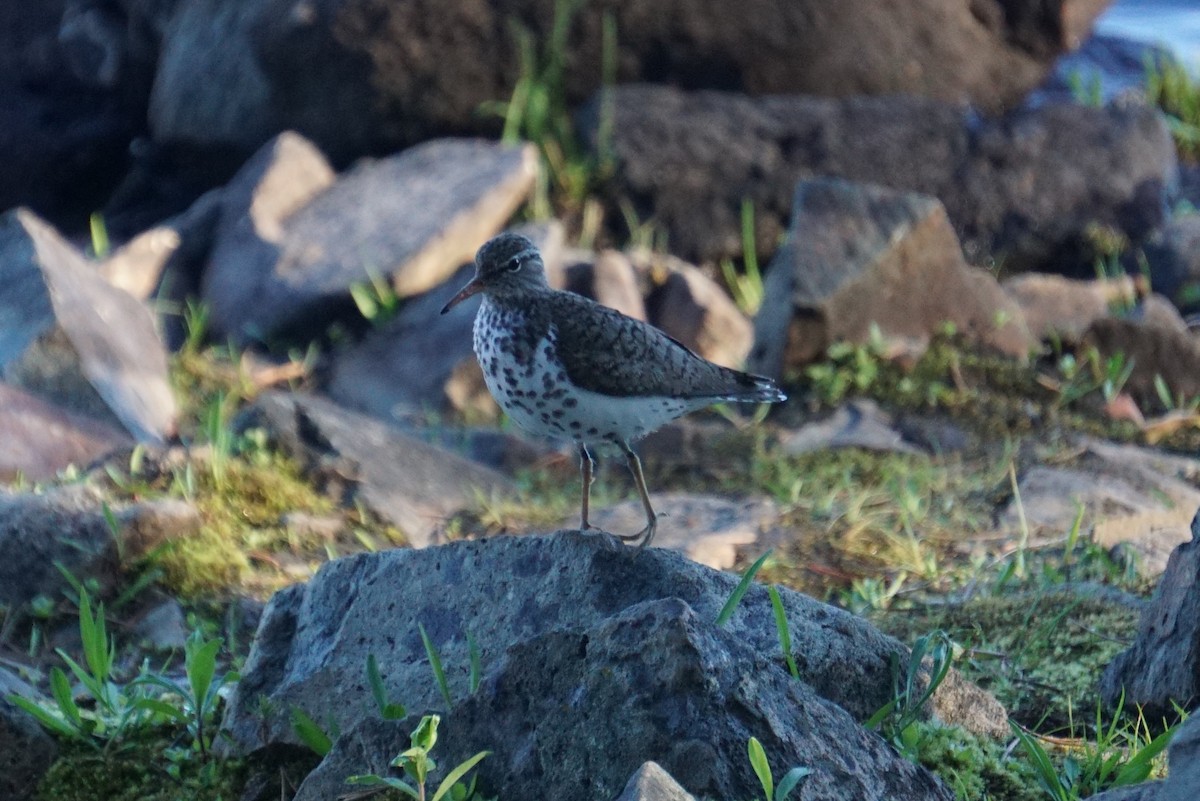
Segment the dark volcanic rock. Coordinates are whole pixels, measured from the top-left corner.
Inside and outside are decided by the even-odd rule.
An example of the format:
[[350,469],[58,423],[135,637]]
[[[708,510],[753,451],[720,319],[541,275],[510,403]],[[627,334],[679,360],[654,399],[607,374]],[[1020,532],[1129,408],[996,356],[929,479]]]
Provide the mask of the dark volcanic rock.
[[687,92],[665,87],[623,86],[593,99],[579,118],[586,135],[598,146],[597,133],[611,108],[611,149],[617,161],[614,191],[632,200],[640,218],[663,224],[679,256],[702,262],[741,255],[740,210],[743,199],[754,203],[757,250],[762,257],[772,254],[792,212],[793,191],[798,179],[831,176],[933,195],[942,201],[972,264],[1002,261],[1007,269],[1079,267],[1089,224],[1102,223],[1138,241],[1165,220],[1167,194],[1178,179],[1175,149],[1164,121],[1156,110],[1134,105],[1093,108],[1071,104],[1049,105],[993,120],[978,120],[966,109],[929,99],[899,96],[828,99],[797,95],[751,98],[731,93]]
[[5,380],[77,412],[122,425],[138,440],[159,441],[174,433],[176,407],[167,375],[167,358],[149,309],[128,294],[109,285],[84,258],[48,225],[26,210],[17,210],[0,217],[0,374]]
[[55,759],[58,751],[57,744],[29,714],[7,699],[10,694],[18,695],[41,704],[52,704],[51,700],[42,696],[6,668],[0,666],[0,796],[9,801],[27,801],[34,798],[37,784]]
[[[712,625],[738,577],[704,568],[669,551],[628,549],[609,536],[566,531],[547,537],[499,537],[435,548],[363,554],[326,564],[309,584],[280,591],[270,602],[223,725],[237,751],[296,741],[288,710],[297,705],[317,720],[337,722],[344,734],[338,774],[331,766],[307,799],[340,784],[353,758],[362,766],[385,764],[406,732],[372,726],[373,708],[363,671],[369,653],[377,658],[388,693],[413,711],[445,709],[416,627],[422,623],[439,652],[455,707],[446,725],[509,728],[503,747],[520,763],[557,773],[555,750],[569,741],[540,720],[549,710],[594,709],[559,721],[585,743],[592,726],[620,727],[624,707],[645,726],[648,751],[621,745],[619,760],[598,748],[568,764],[588,764],[612,786],[613,796],[645,758],[658,758],[688,787],[707,786],[708,777],[743,768],[746,726],[735,713],[719,743],[738,750],[714,760],[712,747],[674,750],[663,731],[683,732],[682,721],[700,722],[688,706],[716,711],[741,696],[745,714],[762,723],[775,764],[799,758],[792,748],[823,731],[790,734],[792,715],[812,715],[812,724],[832,724],[851,739],[873,765],[879,756],[878,741],[847,724],[866,719],[892,696],[892,658],[908,659],[904,647],[855,616],[781,587],[801,683],[786,677],[766,587],[753,584],[725,629]],[[468,698],[469,634],[477,644],[490,688]],[[691,755],[707,765],[691,785],[687,771],[674,772]],[[617,676],[604,675],[632,647],[641,655]],[[969,686],[954,674],[938,693],[959,694]],[[999,710],[995,702],[975,689],[971,708]],[[511,703],[519,696],[531,711],[520,725]],[[693,672],[717,674],[712,686],[694,683]],[[680,694],[671,689],[673,674],[696,692]],[[627,689],[638,703],[611,707]],[[448,733],[446,742],[472,748],[475,743]],[[509,762],[496,758],[496,775],[508,775]],[[913,788],[941,797],[920,779]],[[890,780],[880,775],[866,781],[869,787]],[[898,775],[918,776],[907,762]],[[764,696],[737,695],[758,686]],[[654,736],[650,718],[664,727]],[[539,690],[524,682],[546,682]]]
[[[448,765],[482,750],[493,751],[478,767],[481,785],[504,798],[614,798],[632,771],[646,758],[658,762],[696,796],[726,799],[750,797],[759,784],[745,755],[748,737],[758,736],[772,764],[812,766],[801,795],[810,801],[910,799],[952,799],[954,794],[927,771],[902,757],[877,735],[862,728],[847,712],[790,676],[776,658],[749,645],[733,631],[720,628],[679,598],[669,597],[633,605],[594,625],[542,633],[510,647],[479,688],[452,711],[446,739]],[[296,801],[316,801],[333,797],[357,760],[376,756],[376,738],[368,734],[365,744],[353,732],[339,739],[334,751],[300,788]],[[393,751],[403,750],[403,736],[396,736]]]
[[1192,520],[1192,541],[1179,545],[1171,555],[1153,598],[1142,614],[1136,641],[1109,664],[1101,681],[1101,692],[1106,704],[1113,708],[1123,696],[1127,708],[1141,706],[1148,721],[1173,717],[1173,702],[1192,710],[1200,696],[1200,513]]

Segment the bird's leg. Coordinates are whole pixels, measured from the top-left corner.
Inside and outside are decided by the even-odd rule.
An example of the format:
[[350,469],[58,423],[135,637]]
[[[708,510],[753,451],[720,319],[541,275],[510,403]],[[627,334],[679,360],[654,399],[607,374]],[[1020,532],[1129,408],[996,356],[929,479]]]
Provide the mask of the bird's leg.
[[581,530],[587,530],[593,528],[589,522],[590,487],[593,481],[594,461],[585,444],[579,443],[580,464],[582,484],[581,513]]
[[641,531],[634,535],[620,537],[624,540],[636,540],[640,538],[639,547],[647,547],[653,539],[657,523],[657,516],[651,504],[640,460],[627,442],[621,440],[619,444],[626,456],[628,465],[633,476],[647,517],[647,526]]

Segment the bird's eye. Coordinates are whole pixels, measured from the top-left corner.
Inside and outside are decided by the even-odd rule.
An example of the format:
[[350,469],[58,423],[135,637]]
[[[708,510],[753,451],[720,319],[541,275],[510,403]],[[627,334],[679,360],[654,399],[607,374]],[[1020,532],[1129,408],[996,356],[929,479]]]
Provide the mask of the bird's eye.
[[523,262],[522,255],[518,255],[511,258],[504,266],[505,271],[515,273],[521,269]]

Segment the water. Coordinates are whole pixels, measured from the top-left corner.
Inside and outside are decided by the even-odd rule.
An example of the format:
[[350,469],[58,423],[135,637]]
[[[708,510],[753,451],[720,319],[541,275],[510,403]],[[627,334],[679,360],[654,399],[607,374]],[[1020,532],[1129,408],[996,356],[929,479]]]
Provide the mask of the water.
[[1169,49],[1196,75],[1200,75],[1200,0],[1117,0],[1097,21],[1095,31],[1100,34],[1159,44]]

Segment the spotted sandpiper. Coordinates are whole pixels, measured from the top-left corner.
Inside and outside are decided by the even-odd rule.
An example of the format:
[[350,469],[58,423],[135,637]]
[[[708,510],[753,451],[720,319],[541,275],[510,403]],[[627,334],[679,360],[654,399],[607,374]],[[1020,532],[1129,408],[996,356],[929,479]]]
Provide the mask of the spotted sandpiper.
[[548,285],[541,255],[529,238],[506,232],[485,243],[475,255],[476,275],[443,307],[442,314],[477,292],[484,296],[473,326],[473,346],[490,392],[507,415],[521,427],[538,436],[573,440],[578,446],[582,478],[581,529],[589,529],[589,501],[594,465],[590,447],[614,446],[625,455],[647,517],[647,526],[636,534],[620,538],[649,546],[658,522],[650,500],[640,461],[629,444],[686,413],[721,402],[778,402],[787,399],[772,380],[723,367],[707,361],[655,327],[573,293],[555,290]]

